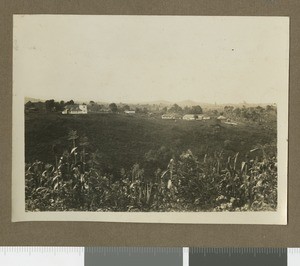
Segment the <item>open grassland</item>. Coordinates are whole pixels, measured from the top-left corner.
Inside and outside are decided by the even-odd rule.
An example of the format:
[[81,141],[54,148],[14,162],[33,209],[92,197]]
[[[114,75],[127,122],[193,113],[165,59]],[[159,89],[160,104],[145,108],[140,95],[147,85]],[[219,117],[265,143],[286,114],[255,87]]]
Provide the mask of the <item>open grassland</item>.
[[135,163],[144,164],[158,149],[164,152],[167,158],[156,158],[163,166],[172,157],[180,155],[183,151],[190,149],[199,157],[223,150],[226,156],[232,155],[239,152],[241,156],[245,155],[258,144],[267,144],[276,141],[276,132],[275,125],[271,126],[243,123],[235,127],[230,125],[222,124],[218,125],[214,120],[203,121],[165,120],[138,115],[130,116],[117,114],[64,115],[53,113],[48,114],[25,114],[25,130],[26,162],[31,162],[38,160],[50,163],[54,163],[53,144],[58,149],[57,153],[62,153],[64,149],[70,148],[71,143],[68,139],[69,130],[76,130],[79,136],[86,136],[89,141],[89,148],[91,152],[97,150],[101,157],[101,163],[110,170],[125,168],[129,168]]

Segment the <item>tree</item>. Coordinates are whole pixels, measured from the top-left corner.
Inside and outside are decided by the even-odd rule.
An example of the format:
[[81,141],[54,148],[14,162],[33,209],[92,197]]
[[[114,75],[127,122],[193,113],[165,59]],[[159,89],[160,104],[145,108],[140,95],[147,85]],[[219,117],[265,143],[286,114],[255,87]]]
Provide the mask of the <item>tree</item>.
[[238,107],[234,109],[234,112],[237,117],[239,117],[241,114],[241,109]]
[[225,113],[232,113],[234,109],[234,107],[232,106],[225,106],[224,109]]
[[51,100],[46,100],[45,105],[47,113],[48,112],[50,112],[54,110],[55,106],[55,102],[52,98]]
[[186,114],[190,113],[190,109],[191,110],[188,106],[185,106],[183,110],[184,113]]
[[202,107],[198,105],[196,106],[192,106],[191,111],[192,114],[202,114],[203,112],[202,108],[200,108]]
[[123,108],[124,111],[129,111],[130,110],[130,106],[129,105],[125,105]]
[[25,107],[30,108],[34,107],[34,104],[30,101],[28,101],[25,105]]
[[67,102],[66,101],[65,105],[74,105],[74,101],[72,100],[71,100]]
[[109,103],[109,107],[112,112],[115,113],[118,111],[118,108],[116,104],[115,103],[111,103],[110,105]]
[[182,109],[179,105],[175,103],[168,111],[171,113],[182,113],[183,110]]
[[267,105],[266,108],[267,111],[271,111],[275,109],[274,106],[270,105]]
[[143,113],[147,114],[149,111],[147,107],[144,107],[143,109]]
[[51,110],[55,111],[59,111],[57,112],[62,111],[64,110],[64,106],[63,104],[62,106],[60,102],[54,102],[54,108]]
[[103,106],[96,103],[92,103],[91,105],[91,101],[88,107],[88,109],[92,112],[97,112],[102,111],[100,110],[104,107]]
[[59,102],[58,102],[55,104],[57,112],[58,111],[63,111],[65,106],[65,102],[63,100]]

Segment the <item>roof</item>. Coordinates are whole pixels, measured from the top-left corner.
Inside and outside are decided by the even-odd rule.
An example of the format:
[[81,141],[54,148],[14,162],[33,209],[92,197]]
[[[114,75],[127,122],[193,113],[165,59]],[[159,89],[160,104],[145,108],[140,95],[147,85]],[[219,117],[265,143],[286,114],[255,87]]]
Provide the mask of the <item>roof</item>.
[[135,111],[133,110],[126,110],[123,112],[128,113],[135,113]]
[[197,117],[201,116],[199,117],[203,117],[203,115],[201,114],[187,114],[183,116],[187,118],[188,117],[192,118]]
[[65,106],[65,110],[74,111],[81,111],[83,110],[79,107],[83,105],[75,104],[73,105],[67,105]]

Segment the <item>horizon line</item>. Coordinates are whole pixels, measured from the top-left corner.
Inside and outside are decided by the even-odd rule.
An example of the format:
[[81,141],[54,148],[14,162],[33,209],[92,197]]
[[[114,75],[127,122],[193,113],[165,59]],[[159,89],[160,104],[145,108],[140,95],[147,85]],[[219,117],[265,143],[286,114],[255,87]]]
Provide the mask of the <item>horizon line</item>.
[[73,100],[75,102],[89,103],[90,101],[110,104],[108,103],[125,104],[152,104],[154,103],[159,104],[163,103],[172,104],[179,104],[183,102],[190,102],[199,105],[199,104],[214,105],[264,105],[269,104],[273,105],[277,105],[277,103],[271,102],[248,102],[244,100],[240,102],[208,102],[202,101],[204,102],[194,100],[186,99],[181,100],[177,101],[174,101],[162,99],[158,100],[140,101],[141,102],[135,101],[110,101],[105,99],[101,100],[85,99],[71,99],[71,98],[67,100],[63,99],[51,98],[48,99],[26,96],[24,97],[25,103],[30,101],[33,100],[36,102],[44,102],[48,100],[53,100],[58,102],[63,101],[65,101],[64,102]]

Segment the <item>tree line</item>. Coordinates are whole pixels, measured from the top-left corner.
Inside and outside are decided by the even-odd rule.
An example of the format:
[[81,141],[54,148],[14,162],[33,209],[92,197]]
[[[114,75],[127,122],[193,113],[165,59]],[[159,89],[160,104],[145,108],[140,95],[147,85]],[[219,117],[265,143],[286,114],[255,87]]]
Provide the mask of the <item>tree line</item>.
[[[171,106],[167,107],[168,106],[162,106],[158,104],[131,104],[121,103],[117,104],[113,102],[109,104],[99,104],[94,101],[90,101],[87,105],[90,112],[94,112],[109,111],[115,113],[127,111],[131,110],[141,114],[154,113],[164,114],[165,113],[174,113],[183,115],[184,114],[202,114],[203,112],[202,107],[198,105],[189,107],[189,106],[182,107],[175,103]],[[44,102],[34,102],[28,101],[25,105],[25,109],[29,111],[44,112],[62,112],[66,106],[75,104],[74,100],[64,101],[55,101],[53,98]]]
[[[106,111],[104,112],[119,113],[131,110],[141,114],[147,114],[151,113],[160,115],[169,113],[182,115],[189,114],[203,114],[203,108],[199,105],[182,107],[177,104],[176,103],[170,106],[163,106],[159,104],[132,104],[120,103],[100,104],[90,100],[87,105],[88,111],[96,113]],[[206,110],[205,113],[209,115],[217,117],[217,116],[222,115],[226,116],[226,117],[236,121],[249,121],[261,123],[268,121],[276,121],[277,111],[276,106],[272,105],[249,107],[244,106],[238,107],[228,105],[220,109],[216,108]],[[64,101],[55,101],[53,98],[44,102],[34,102],[28,101],[25,105],[25,110],[35,112],[62,112],[66,106],[75,104],[74,100]]]

